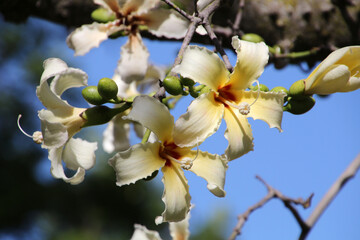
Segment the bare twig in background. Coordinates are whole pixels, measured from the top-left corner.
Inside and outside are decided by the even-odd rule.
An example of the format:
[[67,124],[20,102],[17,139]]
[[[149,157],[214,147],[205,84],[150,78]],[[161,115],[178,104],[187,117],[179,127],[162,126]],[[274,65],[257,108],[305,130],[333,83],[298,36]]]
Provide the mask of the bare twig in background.
[[193,16],[190,15],[180,8],[170,1],[168,0],[161,0],[164,2],[174,9],[175,10],[184,17],[190,21],[194,20],[193,19]]
[[268,194],[262,199],[257,203],[250,207],[242,214],[238,216],[238,222],[228,240],[234,240],[237,236],[241,234],[241,230],[243,226],[247,220],[250,214],[254,211],[265,205],[268,201],[274,198],[280,199],[284,204],[292,213],[298,222],[300,226],[305,226],[304,222],[301,218],[298,212],[292,204],[301,205],[305,208],[309,207],[310,205],[313,194],[305,200],[301,199],[302,198],[294,199],[290,198],[284,195],[279,191],[275,189],[268,184],[260,177],[256,175],[256,178],[264,184],[268,190]]
[[241,18],[242,20],[243,11],[245,4],[245,0],[239,0],[239,8],[234,21],[233,28],[234,33],[236,33],[236,35],[237,35],[240,28]]
[[339,192],[343,187],[348,180],[355,176],[360,167],[360,153],[350,164],[347,168],[334,183],[318,204],[313,211],[309,217],[306,221],[307,228],[302,228],[302,231],[299,240],[304,240],[319,218],[334,198]]

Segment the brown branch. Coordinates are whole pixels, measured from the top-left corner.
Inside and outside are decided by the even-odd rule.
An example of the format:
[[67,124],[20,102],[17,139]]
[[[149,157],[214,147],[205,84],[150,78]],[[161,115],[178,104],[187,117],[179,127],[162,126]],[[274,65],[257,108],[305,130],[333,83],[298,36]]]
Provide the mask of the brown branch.
[[347,168],[334,183],[315,208],[311,214],[306,221],[307,228],[303,228],[301,234],[299,238],[299,240],[304,240],[320,217],[325,210],[339,192],[344,186],[349,179],[353,178],[359,169],[360,167],[360,153],[350,164]]
[[235,34],[236,33],[239,31],[240,27],[241,19],[242,19],[243,11],[245,4],[245,0],[239,0],[239,5],[238,12],[237,12],[233,26],[233,30]]
[[302,228],[307,226],[296,209],[294,207],[292,204],[301,205],[305,208],[309,207],[310,205],[313,194],[310,195],[305,201],[301,198],[295,199],[290,198],[284,195],[279,191],[275,189],[268,184],[260,177],[256,175],[256,178],[260,181],[266,186],[268,193],[266,196],[257,203],[250,207],[242,214],[238,216],[238,222],[228,240],[234,240],[237,236],[241,234],[241,230],[243,226],[252,212],[260,208],[266,204],[270,200],[274,198],[280,199],[284,204],[291,212],[294,216],[297,221]]
[[193,19],[193,16],[190,15],[180,8],[170,1],[168,0],[161,0],[164,2],[174,9],[175,10],[184,17],[190,21],[194,20]]

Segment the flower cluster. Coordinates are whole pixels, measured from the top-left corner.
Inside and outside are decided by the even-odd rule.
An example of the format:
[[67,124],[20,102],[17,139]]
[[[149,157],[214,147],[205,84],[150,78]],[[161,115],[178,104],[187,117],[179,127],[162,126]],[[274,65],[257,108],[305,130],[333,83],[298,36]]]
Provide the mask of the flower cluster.
[[[100,80],[98,87],[90,86],[83,91],[84,98],[94,106],[87,108],[75,108],[60,97],[68,88],[87,86],[87,75],[80,69],[70,68],[60,59],[52,58],[44,61],[44,70],[36,92],[39,99],[46,108],[39,111],[41,130],[32,136],[34,140],[48,150],[51,163],[51,172],[55,178],[60,178],[72,184],[77,184],[83,181],[86,171],[94,166],[97,143],[92,143],[73,137],[80,129],[93,125],[108,123],[104,136],[103,148],[107,153],[116,152],[109,162],[116,172],[116,184],[120,187],[154,175],[161,169],[164,188],[162,199],[165,205],[163,213],[155,220],[157,224],[164,222],[179,222],[187,218],[191,203],[188,182],[183,172],[190,171],[207,181],[207,189],[217,197],[225,197],[225,177],[229,162],[253,150],[253,134],[247,118],[264,120],[271,128],[276,128],[281,132],[281,123],[284,110],[297,114],[304,113],[303,109],[297,109],[301,101],[312,101],[311,94],[327,94],[350,91],[360,88],[360,46],[355,46],[339,49],[328,56],[310,75],[307,79],[296,82],[288,91],[275,88],[270,91],[260,87],[258,80],[268,62],[269,56],[269,47],[263,42],[254,43],[241,40],[235,35],[232,39],[232,45],[237,55],[237,60],[233,71],[229,72],[224,63],[217,54],[204,47],[188,46],[182,56],[181,63],[172,68],[167,79],[175,81],[177,89],[167,86],[167,81],[158,81],[165,78],[165,71],[148,63],[149,54],[141,39],[140,30],[145,29],[157,36],[165,36],[169,38],[183,38],[189,23],[172,9],[164,8],[159,0],[130,1],[108,0],[93,0],[99,5],[112,17],[103,23],[98,22],[80,27],[70,34],[67,40],[69,46],[74,49],[76,55],[83,55],[109,37],[116,33],[129,36],[128,41],[121,49],[121,57],[112,79]],[[177,95],[189,93],[195,98],[189,106],[186,112],[174,122],[174,117],[170,114],[165,92],[159,97],[151,91],[161,92],[166,88],[170,94]],[[218,130],[223,118],[226,123],[225,137],[228,141],[228,146],[221,155],[200,151],[198,146]],[[143,142],[131,146],[129,140],[130,125],[133,125],[138,136],[143,138]],[[63,161],[67,168],[76,171],[72,177],[67,177],[64,172]],[[146,228],[137,225],[135,234],[147,234]],[[114,109],[101,105],[105,103],[114,103]],[[155,233],[154,238],[161,239]]]

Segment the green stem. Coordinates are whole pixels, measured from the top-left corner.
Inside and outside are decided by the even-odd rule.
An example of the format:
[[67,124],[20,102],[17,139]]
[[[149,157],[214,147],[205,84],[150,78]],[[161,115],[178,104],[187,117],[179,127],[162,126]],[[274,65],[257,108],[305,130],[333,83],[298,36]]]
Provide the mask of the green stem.
[[150,129],[146,129],[146,130],[142,139],[141,143],[143,143],[143,144],[147,142],[151,133],[151,130]]

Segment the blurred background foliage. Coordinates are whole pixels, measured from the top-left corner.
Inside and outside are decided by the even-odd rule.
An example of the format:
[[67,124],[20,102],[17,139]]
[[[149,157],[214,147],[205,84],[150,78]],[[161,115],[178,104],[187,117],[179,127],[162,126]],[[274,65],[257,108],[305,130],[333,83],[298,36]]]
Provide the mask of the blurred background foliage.
[[[162,190],[154,184],[149,184],[143,180],[135,184],[118,188],[115,183],[115,174],[113,170],[107,163],[108,155],[101,151],[101,141],[97,153],[97,164],[92,170],[88,171],[84,182],[75,186],[66,183],[49,177],[50,163],[47,157],[47,151],[22,134],[18,128],[16,121],[19,114],[23,115],[20,122],[23,129],[30,134],[40,129],[40,122],[37,117],[37,111],[43,108],[36,96],[35,90],[43,70],[42,63],[47,57],[56,56],[62,58],[68,65],[81,68],[81,64],[71,62],[62,52],[57,43],[65,40],[68,33],[65,27],[59,26],[55,28],[45,22],[38,19],[29,18],[26,23],[18,24],[5,22],[0,16],[0,134],[1,141],[0,148],[0,239],[79,239],[130,239],[133,232],[134,222],[144,225],[149,229],[159,231],[164,240],[170,238],[167,224],[155,225],[154,220],[163,210],[163,204],[161,200]],[[226,212],[222,211],[208,216],[209,221],[201,226],[196,233],[191,235],[191,239],[221,239],[226,225]],[[102,138],[99,131],[91,130],[81,134],[87,139],[98,140]],[[71,102],[80,102],[81,99],[72,97]]]

